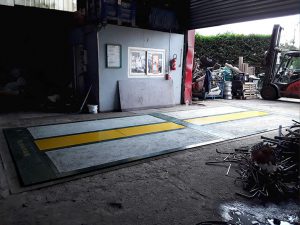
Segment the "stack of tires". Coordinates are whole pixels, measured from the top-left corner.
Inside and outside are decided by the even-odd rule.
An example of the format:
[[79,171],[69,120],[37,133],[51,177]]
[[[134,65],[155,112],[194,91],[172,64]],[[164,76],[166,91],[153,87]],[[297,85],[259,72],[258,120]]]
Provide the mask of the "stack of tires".
[[227,99],[232,99],[232,82],[230,81],[225,81],[224,90],[224,98]]

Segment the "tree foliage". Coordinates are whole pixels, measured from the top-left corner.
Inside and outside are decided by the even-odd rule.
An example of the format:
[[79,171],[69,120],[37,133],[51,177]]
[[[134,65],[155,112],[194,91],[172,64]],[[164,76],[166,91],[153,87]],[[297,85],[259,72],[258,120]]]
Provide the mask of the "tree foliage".
[[254,34],[248,35],[226,33],[212,36],[203,36],[196,33],[195,40],[195,57],[199,58],[203,56],[216,60],[219,64],[224,65],[225,63],[229,63],[236,66],[238,65],[238,57],[243,55],[245,63],[249,63],[249,66],[255,66],[256,70],[256,73],[260,73],[264,71],[262,64],[264,60],[264,56],[269,47],[270,43],[271,35],[258,35]]

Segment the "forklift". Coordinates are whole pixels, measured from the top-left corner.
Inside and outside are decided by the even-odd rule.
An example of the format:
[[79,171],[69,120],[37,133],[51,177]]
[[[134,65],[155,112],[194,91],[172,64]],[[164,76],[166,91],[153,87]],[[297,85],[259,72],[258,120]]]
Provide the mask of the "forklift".
[[292,98],[296,98],[300,99],[300,51],[288,51],[282,56],[278,67],[276,67],[276,63],[278,56],[280,52],[279,45],[281,32],[283,28],[279,25],[274,25],[269,49],[266,54],[265,60],[266,70],[265,74],[263,78],[263,82],[262,87],[260,93],[263,99],[268,100],[276,100],[282,97]]

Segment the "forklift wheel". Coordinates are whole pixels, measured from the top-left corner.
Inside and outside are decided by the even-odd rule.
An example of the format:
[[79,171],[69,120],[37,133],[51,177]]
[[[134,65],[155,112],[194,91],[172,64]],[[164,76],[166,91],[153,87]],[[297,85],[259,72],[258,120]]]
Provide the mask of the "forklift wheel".
[[261,95],[263,99],[268,100],[277,100],[279,98],[276,88],[273,86],[265,86],[267,87],[263,87],[261,91]]

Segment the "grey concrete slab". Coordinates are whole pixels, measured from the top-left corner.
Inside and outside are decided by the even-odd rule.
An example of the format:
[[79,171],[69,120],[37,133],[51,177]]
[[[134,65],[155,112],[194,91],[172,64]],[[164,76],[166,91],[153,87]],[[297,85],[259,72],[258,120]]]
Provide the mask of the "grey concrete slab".
[[162,113],[162,114],[173,117],[179,119],[185,119],[201,117],[216,115],[239,112],[246,111],[246,109],[242,108],[235,107],[229,106],[222,106],[222,107],[202,108],[194,110],[179,111],[175,112]]
[[235,99],[231,100],[219,99],[214,99],[216,100],[211,100],[205,101],[205,103],[206,107],[210,107],[231,106],[242,108],[249,110],[259,110],[285,116],[290,116],[294,118],[295,116],[299,121],[300,119],[300,104],[296,102],[295,101],[294,99],[290,99],[290,101],[276,100],[278,101],[271,101],[258,99],[240,100]]
[[50,151],[46,153],[60,172],[70,172],[76,170],[113,162],[126,159],[144,157],[142,156],[158,155],[163,151],[170,150],[178,148],[187,147],[191,145],[196,145],[198,146],[210,143],[221,141],[219,137],[207,134],[203,132],[197,131],[187,128],[178,130],[141,136],[129,138],[93,144],[74,147]]
[[43,126],[32,127],[28,128],[31,134],[35,139],[40,138],[44,138],[63,135],[69,134],[73,134],[87,132],[98,131],[102,130],[120,128],[120,127],[135,126],[149,124],[165,122],[164,120],[152,116],[146,115],[136,116],[117,118],[101,120],[86,121],[73,123],[59,124]]

